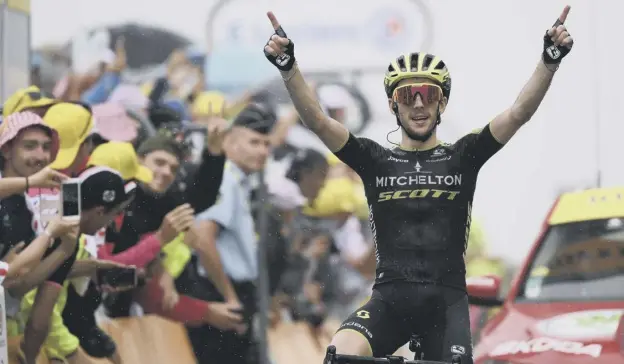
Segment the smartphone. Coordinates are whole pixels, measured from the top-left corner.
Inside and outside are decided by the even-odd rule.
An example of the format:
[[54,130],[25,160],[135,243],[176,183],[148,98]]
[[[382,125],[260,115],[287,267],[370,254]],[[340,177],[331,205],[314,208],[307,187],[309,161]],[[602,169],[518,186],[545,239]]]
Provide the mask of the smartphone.
[[97,272],[97,281],[99,285],[107,285],[111,287],[115,288],[119,287],[124,288],[136,287],[138,284],[138,276],[136,268],[132,267],[127,268],[121,268],[99,269]]
[[81,210],[81,183],[80,179],[72,178],[73,179],[68,179],[62,182],[61,187],[61,208],[62,218],[66,220],[74,220],[80,218]]

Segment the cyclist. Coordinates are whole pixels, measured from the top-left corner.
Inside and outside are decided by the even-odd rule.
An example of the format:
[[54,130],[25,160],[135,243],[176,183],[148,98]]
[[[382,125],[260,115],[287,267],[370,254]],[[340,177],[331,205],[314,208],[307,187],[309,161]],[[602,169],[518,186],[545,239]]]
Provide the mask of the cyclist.
[[275,30],[264,49],[266,58],[279,69],[292,100],[303,122],[344,162],[357,172],[363,180],[370,209],[370,223],[375,236],[377,260],[376,281],[370,301],[345,320],[331,342],[340,354],[380,357],[391,354],[415,334],[420,336],[425,360],[450,361],[454,355],[462,355],[462,363],[472,363],[472,355],[467,296],[465,290],[465,265],[463,257],[466,247],[472,202],[478,171],[534,114],[544,97],[561,61],[571,51],[573,40],[563,24],[571,7],[566,6],[558,20],[544,35],[542,56],[533,74],[513,105],[481,129],[463,137],[453,144],[440,144],[436,136],[436,130],[448,102],[451,89],[451,78],[445,63],[437,56],[417,52],[401,55],[390,63],[384,78],[384,84],[391,112],[395,115],[402,134],[400,147],[388,150],[371,140],[351,135],[343,125],[325,115],[297,67],[293,45],[271,11],[267,14]]

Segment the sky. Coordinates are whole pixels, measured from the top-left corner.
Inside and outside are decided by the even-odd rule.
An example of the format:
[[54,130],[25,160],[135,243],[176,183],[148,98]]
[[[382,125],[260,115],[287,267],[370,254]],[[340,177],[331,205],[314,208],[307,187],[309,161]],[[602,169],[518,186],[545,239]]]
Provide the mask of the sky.
[[[209,10],[215,0],[177,0],[173,1],[157,0],[41,0],[31,0],[32,42],[35,47],[49,43],[63,43],[78,31],[97,26],[131,22],[153,25],[175,30],[198,42],[202,42],[206,17]],[[80,14],[72,17],[68,14]]]
[[[532,121],[496,156],[484,167],[480,175],[473,211],[476,218],[482,221],[494,254],[519,263],[531,246],[547,211],[560,190],[594,185],[598,166],[602,168],[605,185],[624,184],[624,171],[621,167],[621,152],[612,149],[621,144],[620,137],[624,132],[620,108],[624,71],[616,61],[624,58],[622,47],[611,47],[618,42],[617,15],[624,12],[624,3],[620,0],[587,1],[568,0],[572,7],[568,23],[576,40],[575,47],[558,72],[549,93]],[[415,0],[433,13],[434,42],[426,46],[444,55],[453,76],[453,94],[441,128],[441,136],[449,142],[484,124],[513,103],[540,58],[542,33],[558,16],[566,1],[520,0],[475,0],[470,2],[449,0]],[[63,43],[78,31],[96,26],[132,22],[160,26],[176,31],[201,45],[206,43],[205,21],[214,0],[106,0],[32,0],[32,42],[35,47],[49,43]],[[371,60],[351,53],[341,44],[321,41],[306,37],[306,42],[296,43],[301,65],[310,67],[327,60],[326,53],[345,55],[347,61],[356,64]],[[378,123],[368,133],[380,140],[391,129],[392,119],[386,108],[379,73],[359,82],[360,89],[373,102]],[[356,7],[333,8],[331,14],[324,8],[279,8],[280,19],[293,22],[318,22],[321,16],[332,19],[338,11],[362,11]],[[260,13],[285,0],[254,0],[255,6],[246,6],[240,13],[246,20],[242,26],[262,17]],[[423,36],[421,27],[409,34],[412,38]],[[475,12],[475,3],[487,8],[489,12]],[[255,33],[256,28],[250,27],[248,33]]]

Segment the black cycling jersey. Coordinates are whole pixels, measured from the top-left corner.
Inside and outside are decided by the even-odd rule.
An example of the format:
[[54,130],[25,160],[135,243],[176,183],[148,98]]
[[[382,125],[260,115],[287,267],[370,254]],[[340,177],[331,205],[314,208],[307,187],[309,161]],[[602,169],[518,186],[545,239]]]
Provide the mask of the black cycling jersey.
[[335,155],[357,172],[363,180],[370,209],[370,222],[375,241],[377,258],[376,284],[397,280],[433,283],[465,289],[465,268],[464,255],[468,238],[472,203],[478,172],[485,162],[503,146],[492,136],[489,125],[460,139],[454,144],[441,144],[429,150],[411,151],[384,148],[372,140],[351,135],[343,148]]

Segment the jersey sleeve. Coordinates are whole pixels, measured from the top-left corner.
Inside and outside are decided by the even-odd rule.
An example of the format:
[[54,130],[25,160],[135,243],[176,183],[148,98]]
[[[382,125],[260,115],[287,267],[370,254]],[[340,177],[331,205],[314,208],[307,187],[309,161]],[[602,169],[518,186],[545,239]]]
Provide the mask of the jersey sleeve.
[[367,138],[357,137],[350,133],[346,144],[339,150],[333,154],[355,171],[361,176],[368,175],[374,172],[374,167],[379,159],[383,156],[385,149],[380,145],[374,141]]
[[472,168],[477,173],[483,165],[497,152],[504,146],[496,139],[491,132],[489,123],[486,126],[480,129],[477,129],[462,138],[458,141],[459,146],[462,152],[462,157],[468,166]]

